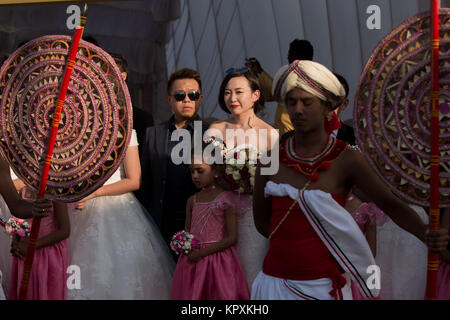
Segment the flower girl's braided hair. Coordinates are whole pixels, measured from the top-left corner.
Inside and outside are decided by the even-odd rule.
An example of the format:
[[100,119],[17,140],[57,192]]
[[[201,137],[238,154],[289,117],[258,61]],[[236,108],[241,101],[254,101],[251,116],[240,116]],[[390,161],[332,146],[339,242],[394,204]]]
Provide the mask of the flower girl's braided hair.
[[213,168],[219,173],[215,179],[215,183],[219,186],[225,190],[231,190],[229,184],[225,180],[225,158],[226,148],[225,143],[213,136],[209,137],[202,141],[202,146],[201,155],[197,153],[193,150],[192,153],[193,156],[201,156],[204,162],[208,164]]

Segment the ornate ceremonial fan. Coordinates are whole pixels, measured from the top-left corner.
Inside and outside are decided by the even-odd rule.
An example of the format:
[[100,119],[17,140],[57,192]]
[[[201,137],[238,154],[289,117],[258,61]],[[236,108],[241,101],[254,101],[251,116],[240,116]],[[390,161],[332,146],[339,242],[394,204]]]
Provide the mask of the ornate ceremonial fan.
[[[369,163],[385,183],[399,196],[408,202],[426,207],[430,206],[430,134],[431,100],[430,94],[431,78],[430,13],[425,13],[411,18],[396,28],[378,44],[363,70],[355,100],[354,117],[354,124],[357,141]],[[440,44],[439,49],[439,81],[440,133],[439,137],[440,163],[440,197],[439,202],[441,207],[450,206],[450,9],[439,9]]]
[[[128,90],[112,57],[97,46],[81,40],[79,45],[62,112],[47,183],[46,198],[68,202],[75,202],[86,196],[102,185],[117,169],[125,155],[132,129],[132,109]],[[29,42],[17,50],[5,61],[0,70],[0,149],[18,177],[34,190],[38,189],[55,107],[68,54],[71,40],[69,36],[54,35],[41,37]]]

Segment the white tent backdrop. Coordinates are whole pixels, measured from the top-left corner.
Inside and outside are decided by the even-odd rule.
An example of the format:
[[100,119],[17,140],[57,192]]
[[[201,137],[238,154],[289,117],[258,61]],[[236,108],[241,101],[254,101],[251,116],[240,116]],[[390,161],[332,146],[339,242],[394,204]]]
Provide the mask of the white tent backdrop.
[[[130,71],[128,79],[128,84],[134,105],[152,112],[155,119],[164,119],[167,115],[166,91],[167,75],[165,57],[165,45],[169,39],[169,21],[179,18],[181,13],[179,0],[143,0],[141,1],[123,1],[89,2],[88,7],[88,17],[84,35],[91,35],[98,41],[101,48],[111,53],[119,53],[127,59]],[[66,27],[66,22],[70,15],[66,12],[69,5],[76,4],[82,7],[83,2],[72,3],[33,4],[17,5],[0,5],[0,58],[14,51],[20,43],[45,35],[54,34],[74,34]]]
[[[166,120],[171,113],[166,101],[166,87],[168,74],[185,66],[201,71],[204,87],[204,102],[200,112],[203,117],[226,118],[226,114],[218,107],[217,98],[219,87],[224,75],[224,71],[230,67],[243,67],[246,57],[257,57],[266,71],[272,76],[280,66],[286,63],[289,43],[295,38],[310,40],[315,48],[315,59],[347,78],[351,89],[350,96],[354,95],[362,68],[376,44],[398,24],[417,13],[429,10],[429,0],[143,0],[139,1],[116,1],[90,2],[85,34],[94,36],[105,51],[122,54],[128,61],[130,69],[128,83],[134,106],[151,112],[156,123]],[[0,57],[10,53],[23,41],[50,34],[73,34],[66,26],[67,15],[66,10],[71,3],[0,5]],[[366,22],[371,14],[365,12],[371,4],[380,7],[381,29],[372,30],[367,29]],[[273,124],[275,103],[267,103],[264,119]],[[343,119],[351,118],[351,105],[343,115]],[[450,6],[450,0],[442,0],[442,7]]]
[[[202,74],[204,97],[201,115],[206,118],[211,117],[222,119],[229,116],[218,107],[217,98],[220,84],[224,76],[224,71],[231,67],[244,67],[245,57],[256,57],[267,72],[273,76],[279,67],[287,63],[287,55],[289,43],[296,38],[309,40],[315,48],[314,59],[346,78],[350,86],[350,97],[354,96],[361,72],[368,58],[378,42],[396,26],[408,18],[418,13],[429,10],[430,0],[239,0],[180,0],[181,10],[181,17],[172,23],[172,30],[169,42],[166,47],[167,70],[169,74],[178,69],[185,67],[196,69]],[[373,4],[380,8],[381,29],[369,30],[366,23],[372,13],[366,13],[367,8]],[[273,102],[267,104],[264,119],[273,124],[275,106]],[[352,117],[353,100],[351,104],[340,118],[344,120]],[[450,1],[446,0],[441,3],[441,7],[449,7]]]

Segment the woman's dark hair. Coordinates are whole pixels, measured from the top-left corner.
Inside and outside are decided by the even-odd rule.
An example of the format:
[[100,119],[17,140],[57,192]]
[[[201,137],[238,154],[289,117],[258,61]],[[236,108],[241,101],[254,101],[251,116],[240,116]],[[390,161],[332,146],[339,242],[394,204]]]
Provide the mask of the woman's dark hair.
[[121,55],[116,53],[110,53],[110,55],[114,60],[118,67],[121,72],[124,72],[128,74],[129,71],[128,66],[127,60]]
[[260,96],[258,100],[254,104],[254,111],[256,115],[264,109],[264,100],[263,96],[258,80],[250,70],[244,72],[234,71],[226,75],[220,87],[218,99],[219,104],[222,110],[229,114],[231,114],[227,107],[225,103],[224,98],[225,89],[230,79],[243,76],[248,80],[250,88],[251,88],[252,92],[259,90],[260,92]]

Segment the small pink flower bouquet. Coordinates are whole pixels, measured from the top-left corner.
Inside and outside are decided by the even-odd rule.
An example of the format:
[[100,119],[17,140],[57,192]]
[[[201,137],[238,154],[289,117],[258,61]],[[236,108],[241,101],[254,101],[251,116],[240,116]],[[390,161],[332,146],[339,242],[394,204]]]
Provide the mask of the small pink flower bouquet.
[[26,237],[30,236],[30,232],[31,230],[30,226],[27,221],[15,217],[11,217],[7,222],[5,226],[6,232],[12,236],[12,235],[16,235],[22,237]]
[[177,253],[178,254],[183,253],[187,255],[193,248],[198,248],[198,243],[197,239],[194,238],[194,235],[184,230],[177,232],[172,238],[170,244],[171,249]]

